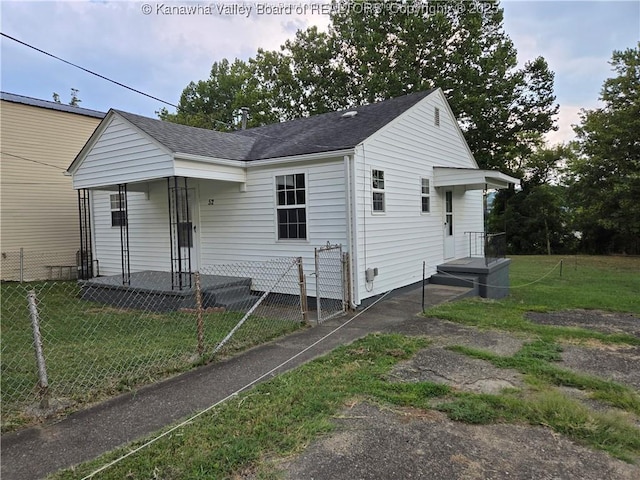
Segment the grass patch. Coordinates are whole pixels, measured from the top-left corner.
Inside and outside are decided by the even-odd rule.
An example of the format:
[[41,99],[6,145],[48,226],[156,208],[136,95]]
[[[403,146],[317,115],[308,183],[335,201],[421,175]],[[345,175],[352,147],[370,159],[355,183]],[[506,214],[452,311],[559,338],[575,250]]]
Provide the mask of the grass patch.
[[[330,354],[273,379],[222,405],[188,425],[101,473],[101,479],[193,478],[232,478],[239,472],[259,472],[266,477],[278,476],[268,458],[284,458],[298,453],[317,437],[333,430],[331,419],[352,399],[365,399],[381,403],[425,409],[434,407],[445,412],[454,420],[482,424],[500,421],[521,422],[547,426],[585,444],[605,450],[620,458],[631,460],[640,454],[640,430],[626,424],[618,417],[592,412],[573,401],[553,392],[540,392],[528,397],[514,392],[497,395],[484,395],[454,392],[447,386],[428,382],[408,383],[391,383],[384,379],[395,364],[410,357],[429,344],[426,339],[396,335],[371,335],[346,347],[338,348]],[[54,480],[80,478],[127,452],[132,445],[75,468],[54,474]]]
[[[630,257],[570,257],[548,256],[515,256],[510,267],[510,296],[499,301],[474,298],[440,305],[427,310],[424,315],[444,319],[482,328],[490,328],[531,334],[553,341],[560,339],[588,340],[592,339],[607,343],[621,343],[640,346],[640,338],[625,334],[606,334],[583,328],[542,325],[525,320],[525,312],[546,312],[571,309],[595,309],[640,314],[640,304],[637,300],[637,293],[640,289],[640,258]],[[562,277],[558,264],[563,260]],[[531,283],[537,279],[543,279],[538,282]]]
[[[76,407],[119,393],[211,360],[210,351],[236,324],[244,314],[237,312],[211,313],[203,314],[205,356],[197,356],[196,313],[176,312],[160,313],[129,309],[120,309],[79,299],[80,287],[76,282],[42,282],[32,284],[4,283],[0,285],[1,304],[2,370],[1,380],[2,400],[2,427],[4,432],[31,420],[20,413],[26,406],[37,402],[36,385],[38,381],[29,311],[26,298],[29,290],[34,289],[37,295],[41,330],[50,388],[52,398],[63,398]],[[301,324],[293,321],[252,316],[218,355],[225,356],[301,328]]]
[[640,396],[632,389],[618,383],[592,376],[578,373],[552,365],[550,362],[559,360],[560,346],[549,342],[537,341],[529,344],[525,344],[521,350],[511,357],[505,357],[481,350],[460,346],[449,347],[450,350],[490,362],[496,367],[514,369],[530,377],[536,385],[550,385],[571,387],[590,391],[592,398],[605,402],[615,407],[640,415]]
[[[426,314],[485,328],[495,328],[532,334],[537,338],[510,358],[458,346],[454,350],[488,361],[499,367],[517,369],[525,374],[533,387],[522,391],[508,390],[499,395],[458,393],[443,385],[426,382],[410,383],[390,383],[386,375],[397,362],[408,358],[428,344],[427,339],[390,335],[372,335],[263,384],[207,413],[191,424],[159,440],[152,445],[102,473],[99,478],[111,479],[184,478],[232,478],[240,472],[270,477],[278,476],[268,459],[285,457],[296,454],[316,438],[332,430],[331,417],[353,399],[366,399],[374,402],[425,409],[436,408],[455,420],[478,424],[498,422],[520,422],[548,427],[578,442],[606,451],[619,458],[632,461],[640,457],[640,430],[621,415],[596,412],[555,390],[554,386],[564,385],[590,391],[592,396],[630,412],[638,412],[638,398],[635,392],[619,384],[562,369],[555,365],[561,352],[560,341],[567,339],[639,345],[638,339],[630,335],[609,335],[582,329],[533,324],[524,318],[524,312],[585,308],[640,313],[635,293],[640,290],[640,259],[589,257],[580,257],[564,262],[562,278],[557,270],[542,281],[524,288],[514,288],[510,297],[501,301],[470,300],[443,305],[429,310]],[[511,283],[516,287],[543,276],[559,261],[560,257],[516,257],[511,267]],[[131,447],[113,452],[94,461],[54,475],[55,479],[81,478],[128,451]]]

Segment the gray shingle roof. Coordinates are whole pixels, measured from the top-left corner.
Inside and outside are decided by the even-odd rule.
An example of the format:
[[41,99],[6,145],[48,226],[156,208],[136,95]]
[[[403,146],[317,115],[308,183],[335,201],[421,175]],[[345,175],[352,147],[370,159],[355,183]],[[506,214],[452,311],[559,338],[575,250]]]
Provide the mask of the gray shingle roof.
[[227,133],[167,122],[138,115],[118,110],[113,110],[173,152],[234,160],[246,160],[255,140],[251,138],[238,136],[231,133]]
[[101,119],[105,117],[106,113],[94,110],[77,107],[51,101],[43,100],[25,96],[4,92],[0,92],[0,99],[5,101],[54,110],[59,111],[83,115]]
[[[434,91],[434,89],[428,91],[418,92],[380,102],[352,108],[343,111],[333,112],[255,128],[234,132],[235,135],[254,138],[256,141],[247,159],[252,160],[291,156],[352,148],[367,138]],[[344,112],[357,111],[355,116],[343,117]]]
[[[150,118],[118,110],[113,110],[173,152],[236,160],[257,160],[333,151],[353,148],[434,91],[434,89],[428,91],[418,92],[380,102],[348,109],[245,130],[228,133],[182,125]],[[344,112],[357,112],[357,114],[345,117]]]

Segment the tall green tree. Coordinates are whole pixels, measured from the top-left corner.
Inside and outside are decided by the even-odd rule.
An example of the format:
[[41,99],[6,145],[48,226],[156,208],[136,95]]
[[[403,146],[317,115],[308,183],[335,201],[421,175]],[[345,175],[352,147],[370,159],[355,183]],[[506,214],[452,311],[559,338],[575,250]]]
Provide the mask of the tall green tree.
[[576,126],[578,157],[568,165],[571,173],[570,192],[575,211],[578,229],[582,232],[584,249],[594,253],[640,253],[640,41],[636,47],[613,52],[611,64],[616,76],[605,80],[599,99],[604,103],[603,107],[582,112],[580,125]]
[[328,34],[319,34],[314,27],[297,34],[295,39],[287,42],[281,52],[281,72],[288,76],[291,71],[299,85],[288,109],[285,104],[281,116],[287,118],[301,114],[315,114],[363,103],[369,103],[440,86],[447,97],[480,166],[512,171],[518,166],[520,159],[534,150],[536,137],[554,128],[553,116],[558,110],[553,93],[553,75],[544,59],[540,57],[526,63],[523,68],[517,68],[516,50],[503,28],[503,11],[497,2],[481,2],[452,0],[435,3],[417,2],[413,10],[406,8],[411,2],[386,2],[363,14],[368,2],[358,1],[341,2],[332,16]]
[[502,190],[497,193],[488,217],[488,229],[493,232],[506,231],[508,253],[517,254],[552,254],[573,252],[577,247],[577,239],[573,231],[572,212],[568,207],[567,188],[562,184],[566,165],[574,155],[569,147],[560,145],[553,147],[540,147],[524,161],[521,169],[523,176],[520,190]]
[[396,1],[373,3],[360,0],[333,2],[334,9],[327,32],[321,32],[315,26],[299,32],[276,51],[259,50],[256,56],[245,63],[238,60],[231,65],[225,60],[214,64],[209,79],[188,85],[181,98],[179,111],[174,115],[164,111],[159,115],[164,119],[211,128],[224,128],[231,111],[245,103],[254,113],[252,125],[322,113],[365,103],[369,103],[440,86],[447,97],[481,168],[497,168],[507,172],[517,172],[525,158],[535,149],[542,134],[554,128],[553,116],[559,111],[553,93],[553,74],[543,58],[536,58],[518,68],[516,51],[503,26],[503,11],[498,1],[444,0],[436,3]]
[[171,113],[164,107],[158,113],[160,118],[164,120],[198,127],[225,131],[229,131],[238,128],[239,120],[238,113],[242,107],[251,106],[248,126],[256,126],[275,121],[279,118],[272,113],[270,106],[265,103],[256,83],[253,78],[253,74],[250,64],[236,58],[233,62],[223,58],[220,62],[214,62],[208,79],[190,83],[184,90],[181,96],[177,113]]

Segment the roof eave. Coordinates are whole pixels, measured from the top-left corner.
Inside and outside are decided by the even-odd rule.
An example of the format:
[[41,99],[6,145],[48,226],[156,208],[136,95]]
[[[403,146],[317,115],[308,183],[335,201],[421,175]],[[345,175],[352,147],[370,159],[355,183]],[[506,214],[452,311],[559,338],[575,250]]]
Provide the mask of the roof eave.
[[337,157],[343,157],[346,155],[353,155],[356,147],[350,147],[350,148],[313,153],[263,159],[259,159],[247,161],[247,167],[258,167],[283,164],[301,162],[320,160],[324,160]]

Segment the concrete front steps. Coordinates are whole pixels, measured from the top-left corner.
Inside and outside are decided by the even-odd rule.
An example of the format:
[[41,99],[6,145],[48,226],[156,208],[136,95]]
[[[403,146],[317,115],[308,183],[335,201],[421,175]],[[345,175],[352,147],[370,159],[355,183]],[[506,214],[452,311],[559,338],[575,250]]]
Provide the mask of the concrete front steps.
[[466,287],[471,289],[470,295],[496,299],[505,298],[509,293],[509,268],[511,260],[507,258],[486,259],[482,257],[466,257],[453,260],[437,266],[437,272],[429,278],[429,283],[444,285]]
[[252,294],[251,285],[251,279],[247,278],[238,281],[231,285],[226,285],[211,287],[203,290],[203,307],[206,308],[214,307],[223,308],[228,311],[247,311],[257,302],[260,297],[256,295]]
[[430,277],[429,284],[467,288],[469,292],[464,296],[479,296],[479,276],[466,274],[458,274],[436,273]]

